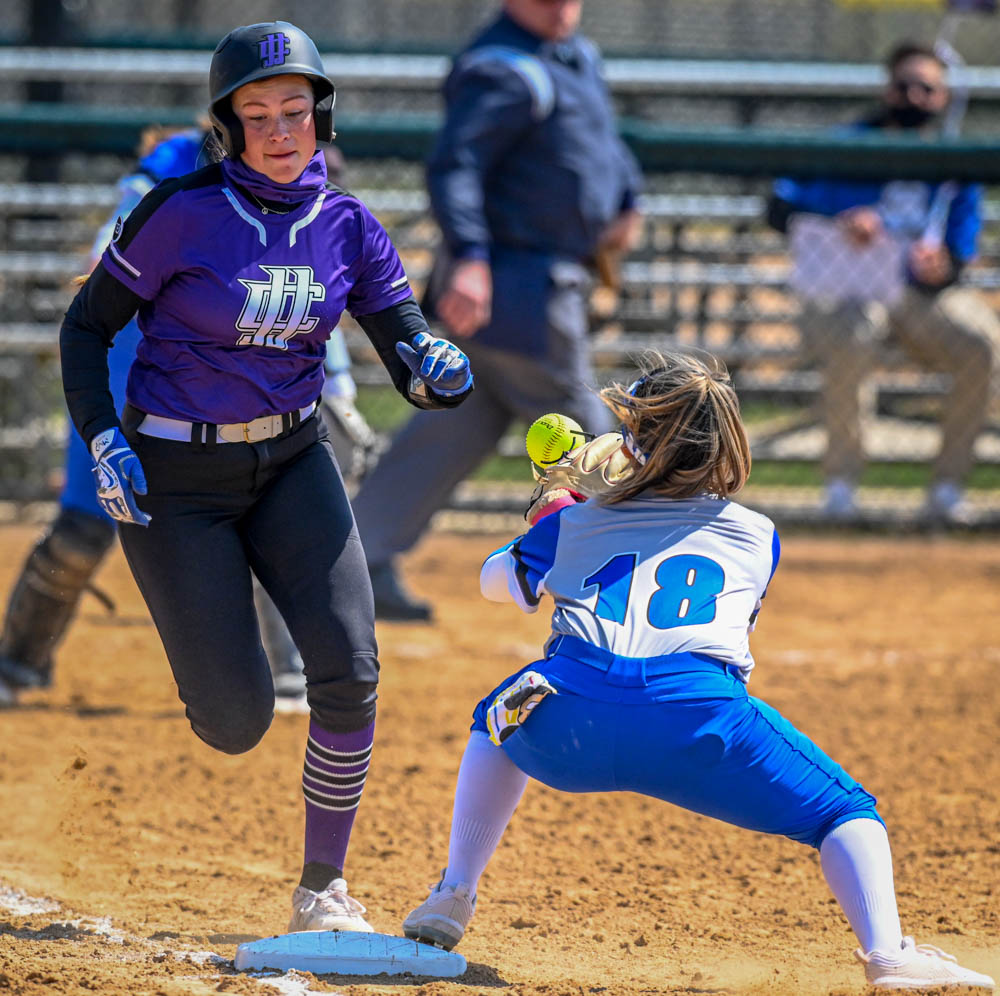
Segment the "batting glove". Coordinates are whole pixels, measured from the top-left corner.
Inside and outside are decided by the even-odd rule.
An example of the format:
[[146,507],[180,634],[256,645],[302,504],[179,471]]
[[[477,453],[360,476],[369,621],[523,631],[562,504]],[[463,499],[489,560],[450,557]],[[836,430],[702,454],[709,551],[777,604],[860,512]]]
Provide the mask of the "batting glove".
[[137,456],[129,446],[119,428],[102,431],[91,441],[90,450],[96,465],[93,471],[97,482],[97,496],[99,505],[111,517],[119,522],[144,526],[148,524],[151,517],[137,507],[135,494],[146,495],[147,486],[143,470]]
[[487,725],[491,742],[499,746],[523,724],[541,701],[549,694],[557,694],[556,690],[548,681],[544,675],[534,671],[526,671],[515,682],[501,690],[487,711]]
[[411,371],[412,376],[442,397],[452,397],[466,393],[473,385],[473,378],[468,358],[464,352],[448,340],[433,337],[422,332],[416,335],[410,344],[401,341],[396,344],[396,352]]

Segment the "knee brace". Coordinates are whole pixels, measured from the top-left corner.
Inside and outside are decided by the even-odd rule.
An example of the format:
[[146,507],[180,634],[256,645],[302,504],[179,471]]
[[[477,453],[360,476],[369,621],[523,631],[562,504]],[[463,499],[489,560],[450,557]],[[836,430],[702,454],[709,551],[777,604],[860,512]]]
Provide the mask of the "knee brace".
[[74,509],[64,508],[46,534],[29,555],[11,595],[0,643],[0,674],[13,685],[20,687],[45,686],[51,682],[52,653],[64,634],[74,614],[81,595],[114,541],[115,529],[109,522]]

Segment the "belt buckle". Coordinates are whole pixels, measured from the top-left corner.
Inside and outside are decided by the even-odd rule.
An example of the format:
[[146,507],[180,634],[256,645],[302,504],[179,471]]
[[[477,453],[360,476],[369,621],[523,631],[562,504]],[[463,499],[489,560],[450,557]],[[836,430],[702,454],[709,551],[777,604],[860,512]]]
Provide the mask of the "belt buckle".
[[274,416],[264,416],[241,424],[244,441],[248,443],[254,443],[269,439],[275,435],[274,428]]
[[238,442],[242,441],[251,444],[273,438],[281,433],[283,424],[281,415],[274,416],[262,416],[247,422],[226,424],[218,426],[218,436],[226,442]]

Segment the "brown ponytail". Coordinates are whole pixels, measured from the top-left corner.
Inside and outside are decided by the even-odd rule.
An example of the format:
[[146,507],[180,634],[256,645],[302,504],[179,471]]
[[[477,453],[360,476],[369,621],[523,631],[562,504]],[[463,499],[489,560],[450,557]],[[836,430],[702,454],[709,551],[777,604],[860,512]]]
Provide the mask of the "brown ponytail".
[[748,438],[740,415],[739,402],[725,366],[711,357],[708,363],[688,354],[662,354],[651,351],[641,359],[641,377],[631,389],[616,383],[601,391],[602,400],[618,417],[645,458],[632,475],[602,497],[608,503],[620,502],[648,490],[666,497],[684,499],[706,492],[725,498],[743,487],[750,472],[751,458]]

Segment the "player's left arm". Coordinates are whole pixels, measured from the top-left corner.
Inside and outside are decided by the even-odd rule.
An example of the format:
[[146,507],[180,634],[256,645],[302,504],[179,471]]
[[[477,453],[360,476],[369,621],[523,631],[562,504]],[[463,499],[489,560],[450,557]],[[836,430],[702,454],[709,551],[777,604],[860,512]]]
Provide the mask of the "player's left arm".
[[[433,336],[415,299],[410,295],[407,299],[372,314],[354,316],[375,348],[397,391],[415,407],[426,409],[452,408],[462,403],[473,389],[472,375],[464,353],[446,340]],[[408,363],[400,352],[400,344],[408,348],[413,355]]]
[[544,583],[553,565],[559,533],[560,513],[555,513],[541,519],[526,533],[492,553],[485,561],[481,570],[480,585],[483,596],[491,601],[504,602],[512,601],[524,612],[531,614],[537,611],[542,596],[545,592]]
[[449,408],[459,405],[473,389],[473,380],[467,356],[456,345],[432,334],[425,318],[414,298],[397,252],[384,228],[364,205],[357,202],[358,239],[361,251],[352,265],[352,281],[347,300],[348,308],[372,342],[397,391],[413,405],[423,409]]

